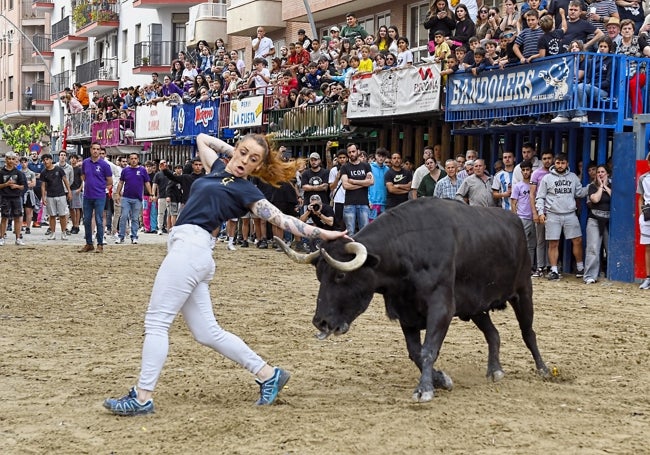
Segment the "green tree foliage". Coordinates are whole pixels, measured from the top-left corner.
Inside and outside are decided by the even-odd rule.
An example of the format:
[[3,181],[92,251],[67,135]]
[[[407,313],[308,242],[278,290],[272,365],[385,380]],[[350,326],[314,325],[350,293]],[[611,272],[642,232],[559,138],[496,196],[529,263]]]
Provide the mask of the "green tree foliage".
[[0,133],[3,139],[14,152],[23,155],[28,154],[30,145],[41,140],[42,136],[48,133],[48,127],[44,122],[39,122],[14,126],[0,121]]

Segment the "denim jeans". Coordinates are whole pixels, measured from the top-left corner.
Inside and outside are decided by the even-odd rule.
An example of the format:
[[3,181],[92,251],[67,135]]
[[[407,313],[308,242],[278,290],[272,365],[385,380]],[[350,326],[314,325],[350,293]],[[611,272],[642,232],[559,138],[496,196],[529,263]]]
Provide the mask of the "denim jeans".
[[[598,87],[588,84],[581,83],[577,85],[578,100],[582,105],[597,107],[600,99],[609,97],[607,92],[598,88]],[[579,117],[587,115],[587,111],[579,109],[572,111],[561,111],[558,115],[568,118]]]
[[360,230],[369,223],[369,219],[370,209],[368,205],[345,205],[343,209],[343,218],[349,235],[353,235],[356,231],[355,228],[357,224]]
[[126,226],[127,220],[130,216],[131,222],[131,232],[130,239],[138,239],[139,219],[142,208],[142,200],[122,197],[121,204],[121,209],[122,211],[119,222],[119,235],[120,239],[124,239],[126,235]]
[[105,209],[106,198],[93,199],[84,197],[83,200],[83,210],[85,237],[86,245],[93,245],[92,232],[92,215],[94,210],[97,232],[96,237],[98,245],[102,245],[104,236],[103,215],[104,207]]

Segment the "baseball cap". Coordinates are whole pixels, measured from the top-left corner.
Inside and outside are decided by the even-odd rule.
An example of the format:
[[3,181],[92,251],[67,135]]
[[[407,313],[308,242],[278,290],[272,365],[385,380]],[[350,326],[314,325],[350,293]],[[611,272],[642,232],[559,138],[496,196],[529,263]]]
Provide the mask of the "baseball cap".
[[340,31],[338,27],[336,26],[332,26],[330,29],[330,31],[340,32],[338,31]]
[[309,155],[309,159],[319,159],[321,158],[319,154],[315,152],[314,152]]

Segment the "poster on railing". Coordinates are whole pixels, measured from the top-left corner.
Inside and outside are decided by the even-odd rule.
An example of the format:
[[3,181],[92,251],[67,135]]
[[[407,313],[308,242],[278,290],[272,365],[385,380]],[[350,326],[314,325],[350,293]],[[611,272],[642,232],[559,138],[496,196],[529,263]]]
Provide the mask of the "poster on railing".
[[366,73],[354,76],[351,81],[350,94],[347,113],[348,118],[361,118],[411,114],[419,112],[427,112],[439,109],[440,95],[440,64],[428,64],[420,66],[387,71],[382,71],[378,73]]
[[202,133],[214,135],[218,133],[218,124],[219,101],[206,101],[193,104],[181,104],[173,107],[172,118],[172,123],[174,134],[177,138],[193,138]]
[[93,122],[91,129],[91,142],[97,142],[105,147],[119,145],[124,138],[125,128],[120,129],[120,120],[112,120],[108,121]]
[[135,137],[137,141],[163,139],[172,137],[172,107],[163,102],[156,103],[158,104],[137,106],[136,111],[136,126]]
[[502,70],[490,70],[484,71],[475,76],[468,72],[456,73],[449,77],[446,100],[446,108],[449,112],[491,108],[496,107],[512,107],[561,101],[568,98],[575,80],[575,60],[571,53],[562,58],[546,60],[508,67]]
[[244,128],[258,126],[262,125],[263,104],[264,96],[253,96],[240,99],[233,99],[230,103],[230,109],[229,128]]

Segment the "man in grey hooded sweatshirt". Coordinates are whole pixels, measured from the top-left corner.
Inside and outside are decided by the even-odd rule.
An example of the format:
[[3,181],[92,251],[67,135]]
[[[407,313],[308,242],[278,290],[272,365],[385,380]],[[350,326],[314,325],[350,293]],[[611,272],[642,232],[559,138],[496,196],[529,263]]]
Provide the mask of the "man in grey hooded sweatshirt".
[[576,198],[583,198],[587,196],[588,187],[582,187],[579,179],[569,168],[566,154],[557,154],[554,159],[554,165],[550,167],[550,172],[539,183],[536,196],[536,208],[539,214],[540,223],[545,224],[546,230],[546,239],[548,243],[548,256],[551,267],[551,271],[548,276],[549,280],[559,280],[559,275],[557,266],[559,255],[559,241],[563,230],[566,238],[572,240],[572,250],[576,263],[577,277],[581,277],[584,272],[583,252],[580,223],[576,214]]

